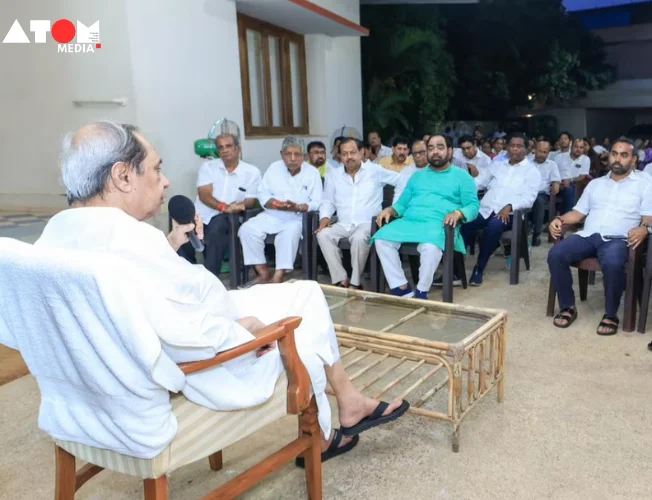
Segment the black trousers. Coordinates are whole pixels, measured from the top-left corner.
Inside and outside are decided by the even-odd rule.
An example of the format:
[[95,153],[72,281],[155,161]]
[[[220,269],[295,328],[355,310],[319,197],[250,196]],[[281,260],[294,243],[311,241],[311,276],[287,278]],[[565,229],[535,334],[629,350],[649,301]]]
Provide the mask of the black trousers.
[[[229,214],[218,214],[212,218],[208,225],[204,226],[204,255],[205,267],[216,276],[219,276],[225,253],[229,245],[230,229]],[[180,248],[178,254],[193,264],[197,263],[195,251],[191,244],[187,243]]]
[[[544,221],[545,211],[549,203],[550,197],[545,193],[539,192],[537,197],[532,207],[532,216],[534,228],[533,229],[533,236],[538,236],[541,234]],[[553,217],[550,214],[549,217]]]

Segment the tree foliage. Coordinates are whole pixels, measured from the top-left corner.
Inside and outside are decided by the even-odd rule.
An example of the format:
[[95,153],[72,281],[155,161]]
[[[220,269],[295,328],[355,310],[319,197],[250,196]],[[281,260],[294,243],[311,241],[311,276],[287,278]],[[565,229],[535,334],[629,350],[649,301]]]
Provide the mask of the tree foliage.
[[418,135],[429,130],[440,120],[490,119],[495,120],[503,118],[512,110],[539,102],[547,104],[572,101],[585,95],[588,91],[602,88],[615,79],[614,69],[605,62],[603,41],[585,29],[577,19],[567,14],[561,0],[480,0],[480,4],[443,6],[425,5],[363,6],[361,22],[371,30],[371,35],[362,42],[365,126],[375,128],[388,135],[399,133]]
[[[378,130],[386,137],[398,134],[416,135],[423,132],[444,118],[450,98],[453,94],[455,81],[452,56],[445,49],[445,40],[435,19],[421,19],[410,16],[404,11],[391,8],[377,7],[373,9],[363,9],[363,24],[371,29],[371,36],[362,42],[365,124],[368,130]],[[385,12],[391,12],[391,18],[386,17]]]
[[587,31],[576,18],[567,14],[561,0],[480,0],[480,4],[455,8],[451,6],[442,10],[447,19],[447,36],[454,55],[458,81],[451,109],[453,117],[459,119],[482,118],[501,118],[515,108],[530,105],[536,102],[547,104],[572,101],[585,95],[588,91],[602,88],[615,79],[614,69],[605,62],[604,44],[600,38]]

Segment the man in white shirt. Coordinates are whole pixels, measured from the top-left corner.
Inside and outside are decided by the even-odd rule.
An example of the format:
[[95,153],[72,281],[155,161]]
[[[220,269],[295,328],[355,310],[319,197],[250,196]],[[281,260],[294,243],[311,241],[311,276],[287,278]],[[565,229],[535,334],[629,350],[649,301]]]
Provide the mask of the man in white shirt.
[[649,163],[644,167],[643,172],[649,174],[651,177],[652,175],[652,163]]
[[368,140],[371,150],[369,160],[376,162],[385,157],[392,156],[392,148],[389,147],[382,144],[381,138],[378,132],[373,131],[368,134]]
[[[370,251],[371,218],[378,215],[382,208],[383,188],[385,184],[396,185],[400,174],[385,169],[374,163],[369,162],[363,163],[363,143],[355,138],[347,138],[340,144],[340,152],[344,168],[331,173],[326,179],[323,199],[320,209],[320,222],[317,231],[317,240],[327,263],[333,284],[343,287],[361,289],[361,276]],[[351,247],[351,257],[352,271],[350,280],[342,264],[342,255],[337,243],[343,238],[349,239]],[[331,218],[337,211],[338,222],[330,226]]]
[[558,142],[559,148],[556,150],[551,152],[550,159],[555,160],[557,155],[569,152],[573,138],[572,133],[565,131],[559,133],[557,144]]
[[402,194],[411,176],[416,172],[423,169],[429,165],[426,143],[424,140],[416,140],[412,146],[412,153],[414,160],[414,164],[406,168],[400,172],[399,177],[394,190],[394,195],[392,204],[396,203]]
[[560,238],[563,225],[584,223],[583,230],[562,240],[549,251],[548,260],[552,283],[558,295],[560,311],[554,319],[554,325],[560,328],[566,328],[576,320],[577,314],[570,266],[586,258],[598,258],[604,276],[603,283],[605,291],[605,314],[597,329],[598,335],[612,335],[617,333],[619,321],[617,314],[626,282],[625,267],[630,247],[636,248],[647,238],[650,231],[649,226],[652,222],[652,182],[649,177],[633,169],[634,144],[628,139],[620,139],[614,143],[609,159],[610,173],[590,182],[572,211],[555,219],[549,226],[550,233],[556,239]]
[[[286,271],[292,271],[302,233],[302,213],[319,209],[322,197],[322,183],[318,170],[303,161],[304,155],[304,144],[298,137],[288,136],[283,141],[281,153],[282,160],[272,163],[264,175],[258,191],[258,198],[265,211],[244,223],[240,228],[239,235],[242,245],[245,265],[254,265],[259,276],[250,284],[269,283],[281,283]],[[270,234],[275,235],[276,263],[274,275],[271,277],[264,253],[265,239]]]
[[465,135],[460,138],[458,143],[460,152],[462,154],[454,154],[453,163],[458,166],[463,167],[465,164],[471,176],[475,178],[479,175],[480,171],[489,167],[492,161],[489,157],[478,149],[473,138],[469,135]]
[[[532,207],[532,216],[534,224],[532,239],[532,246],[535,247],[541,244],[540,236],[542,229],[546,206],[548,205],[551,193],[555,195],[559,193],[561,179],[557,164],[549,158],[551,147],[551,142],[547,139],[541,139],[537,143],[532,164],[536,167],[540,174],[541,180],[537,197]],[[552,218],[553,213],[548,217]]]
[[567,152],[560,152],[554,159],[558,166],[562,182],[561,195],[563,200],[561,213],[564,214],[571,210],[575,201],[575,183],[589,180],[591,161],[584,153],[584,143],[582,139],[575,139],[572,143],[572,148]]
[[461,231],[466,246],[470,246],[475,238],[477,231],[483,230],[477,263],[473,271],[469,284],[473,286],[480,286],[483,282],[483,272],[491,256],[500,243],[501,235],[512,228],[513,211],[531,208],[537,196],[541,181],[541,177],[538,170],[528,162],[526,158],[527,137],[523,134],[515,133],[510,138],[508,145],[510,159],[504,162],[494,163],[491,168],[482,170],[479,176],[475,178],[477,189],[488,189],[481,201],[479,216],[473,221],[462,225]]
[[256,195],[261,178],[260,170],[256,167],[240,160],[240,146],[238,138],[231,134],[222,134],[215,139],[220,158],[207,161],[200,167],[197,184],[198,188],[198,195],[195,203],[197,211],[204,225],[205,265],[215,276],[219,275],[225,252],[229,245],[230,227],[228,214],[241,212],[255,207]]

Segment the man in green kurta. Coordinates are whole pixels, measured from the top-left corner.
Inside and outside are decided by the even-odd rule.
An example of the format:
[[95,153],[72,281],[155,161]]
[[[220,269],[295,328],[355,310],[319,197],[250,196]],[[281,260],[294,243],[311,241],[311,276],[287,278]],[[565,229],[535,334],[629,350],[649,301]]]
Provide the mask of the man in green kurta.
[[[445,224],[455,227],[455,250],[465,254],[465,246],[458,227],[461,223],[475,220],[479,210],[479,202],[475,182],[468,172],[454,166],[450,160],[452,156],[452,142],[449,137],[438,134],[430,137],[427,146],[429,166],[415,173],[411,176],[403,193],[394,205],[382,211],[377,220],[379,230],[372,239],[393,295],[426,299],[434,278],[434,274],[441,260],[445,246]],[[419,281],[414,292],[409,284],[401,265],[399,250],[401,243],[416,243],[420,258]],[[398,219],[387,225],[391,217]]]

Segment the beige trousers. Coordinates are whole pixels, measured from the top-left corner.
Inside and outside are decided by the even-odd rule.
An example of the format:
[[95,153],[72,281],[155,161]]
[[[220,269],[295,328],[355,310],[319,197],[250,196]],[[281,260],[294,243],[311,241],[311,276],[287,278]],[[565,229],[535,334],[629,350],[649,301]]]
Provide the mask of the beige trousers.
[[342,264],[342,253],[338,246],[339,241],[344,238],[349,240],[351,247],[351,258],[352,274],[350,278],[350,284],[356,286],[361,285],[361,276],[370,251],[370,237],[371,223],[363,223],[349,230],[339,223],[337,223],[332,226],[324,229],[317,234],[317,240],[327,263],[333,284],[335,284],[348,279],[347,273]]

